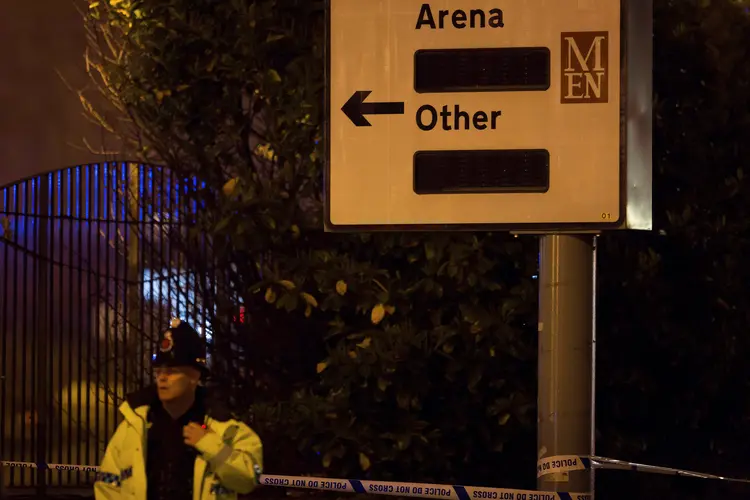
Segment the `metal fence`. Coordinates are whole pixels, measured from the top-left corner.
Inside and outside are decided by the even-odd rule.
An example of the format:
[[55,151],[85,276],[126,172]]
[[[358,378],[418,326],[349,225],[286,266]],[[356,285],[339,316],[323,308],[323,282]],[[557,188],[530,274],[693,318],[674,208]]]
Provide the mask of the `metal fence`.
[[[0,189],[0,414],[0,460],[58,463],[98,464],[107,441],[118,423],[117,408],[125,394],[148,383],[153,337],[175,315],[186,319],[205,335],[210,335],[210,326],[201,311],[198,282],[167,235],[179,225],[186,191],[192,183],[178,182],[161,167],[116,162],[72,167],[22,180]],[[4,487],[86,486],[94,479],[87,473],[4,468],[2,480]]]

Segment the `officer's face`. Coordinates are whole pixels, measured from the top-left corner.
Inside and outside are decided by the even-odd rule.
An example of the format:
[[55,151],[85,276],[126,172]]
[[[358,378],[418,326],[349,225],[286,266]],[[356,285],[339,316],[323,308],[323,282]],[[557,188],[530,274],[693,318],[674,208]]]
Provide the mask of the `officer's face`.
[[194,393],[198,385],[200,375],[198,371],[190,367],[157,367],[154,370],[159,400],[164,401],[171,401],[180,399],[189,394]]

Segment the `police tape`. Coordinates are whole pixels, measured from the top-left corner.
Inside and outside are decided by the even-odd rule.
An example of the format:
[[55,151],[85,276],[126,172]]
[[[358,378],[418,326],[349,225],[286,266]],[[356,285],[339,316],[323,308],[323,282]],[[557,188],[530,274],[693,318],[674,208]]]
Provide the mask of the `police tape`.
[[570,472],[589,469],[625,470],[655,474],[718,480],[740,483],[750,483],[750,479],[728,477],[674,468],[650,465],[596,456],[587,457],[583,456],[569,455],[565,456],[556,456],[540,459],[537,464],[537,478],[550,474]]
[[[589,500],[592,496],[588,493],[573,493],[437,484],[346,479],[324,478],[262,474],[259,480],[261,484],[272,486],[331,491],[449,500]],[[632,471],[744,483],[750,483],[750,479],[734,478],[680,469],[643,464],[596,456],[563,455],[543,458],[537,462],[537,477],[558,473],[566,473],[590,469],[628,470]],[[98,472],[99,467],[87,465],[55,464],[12,461],[0,461],[0,466],[62,471]]]
[[262,475],[260,481],[264,485],[317,490],[380,495],[448,500],[589,500],[593,497],[590,493],[578,493],[526,490],[486,487],[386,481],[362,480],[270,475]]
[[[327,478],[300,476],[270,475],[262,474],[259,479],[260,484],[270,486],[352,493],[448,500],[591,500],[591,493],[578,493],[543,491],[485,487],[420,483]],[[45,470],[96,472],[100,469],[96,466],[63,464],[53,464],[13,461],[0,461],[0,466]]]
[[0,461],[0,467],[10,467],[30,469],[65,471],[97,472],[100,468],[98,466],[63,464],[40,463],[15,461]]
[[557,473],[563,473],[581,470],[585,470],[591,468],[591,460],[587,457],[572,455],[566,455],[562,456],[555,456],[539,459],[537,463],[537,478],[547,475]]

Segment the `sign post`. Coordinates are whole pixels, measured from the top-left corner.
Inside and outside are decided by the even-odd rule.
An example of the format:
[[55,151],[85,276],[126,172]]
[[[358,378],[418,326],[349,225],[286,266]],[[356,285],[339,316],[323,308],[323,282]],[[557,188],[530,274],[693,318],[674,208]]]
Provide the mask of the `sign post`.
[[[540,237],[538,372],[538,425],[537,437],[539,458],[564,455],[590,456],[594,454],[593,444],[594,326],[595,299],[594,294],[595,236],[549,234]],[[539,490],[594,492],[593,471],[589,469],[567,473],[551,473],[538,479]]]
[[[327,231],[500,230],[540,235],[539,458],[554,455],[588,455],[593,453],[593,387],[594,235],[608,229],[651,229],[652,0],[471,0],[431,2],[423,0],[328,0],[327,103],[325,222]],[[549,475],[539,482],[546,490],[593,491],[592,472],[579,471],[564,475]]]

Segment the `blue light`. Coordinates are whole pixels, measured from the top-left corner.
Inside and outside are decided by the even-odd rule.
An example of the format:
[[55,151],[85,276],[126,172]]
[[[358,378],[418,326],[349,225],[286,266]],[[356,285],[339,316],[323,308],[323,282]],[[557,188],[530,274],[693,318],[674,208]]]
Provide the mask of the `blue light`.
[[[90,212],[89,208],[90,202],[89,196],[84,196],[85,201],[84,214],[84,218],[88,225],[88,221]],[[90,193],[90,173],[91,167],[85,169],[84,174],[86,188]]]
[[129,191],[129,186],[127,182],[127,166],[124,162],[120,166],[120,177],[119,182],[122,186],[123,195],[123,201],[121,202],[120,211],[118,216],[121,220],[125,220],[127,216],[127,209],[130,192]]
[[[156,271],[146,268],[143,272],[143,298],[156,303],[165,302],[172,317],[183,318],[194,327],[197,332],[206,338],[210,342],[212,338],[212,329],[210,323],[210,318],[204,315],[200,299],[195,293],[197,278],[195,274],[175,269]],[[205,332],[203,326],[205,322]]]
[[[30,214],[36,214],[37,209],[36,208],[36,194],[35,189],[36,185],[35,180],[37,179],[33,179],[29,181],[30,201]],[[31,224],[32,231],[35,224],[35,217],[31,217]]]
[[[191,205],[192,213],[197,213],[197,203],[195,199],[195,197],[194,196]],[[193,178],[193,192],[197,191],[198,184],[197,182],[197,178]],[[187,194],[187,190],[186,188],[186,192]]]
[[143,204],[142,200],[144,199],[145,185],[144,181],[145,177],[145,168],[140,168],[137,173],[139,182],[138,181],[139,188],[138,207],[139,205],[138,212],[138,220],[143,222],[144,218],[144,213]]
[[[58,177],[58,181],[56,185],[54,185],[53,178],[54,174],[48,174],[48,190],[50,198],[49,200],[50,208],[49,213],[52,214],[53,205],[53,198],[57,198],[56,214],[61,214],[61,202],[62,204],[60,193],[61,189],[60,182],[61,176]],[[54,192],[57,196],[52,196]]]
[[106,219],[110,217],[109,196],[108,197],[109,187],[109,164],[105,162],[103,165],[103,188],[101,196],[102,196],[102,218]]
[[[93,204],[94,210],[92,214],[93,218],[99,218],[99,166],[98,164],[94,166],[94,177],[93,182],[94,186],[92,190],[93,196]],[[88,212],[87,215],[88,218]]]
[[79,165],[76,169],[76,173],[75,177],[76,181],[76,188],[78,196],[76,198],[76,217],[79,218],[81,217],[81,200],[82,196],[81,185],[81,168]]
[[[153,200],[154,196],[154,191],[153,187],[154,183],[153,178],[153,167],[147,167],[148,169],[147,175],[148,179],[147,181],[148,185],[148,192]],[[153,203],[148,203],[148,211],[147,215],[153,219],[154,213],[154,208]]]
[[71,169],[66,169],[67,181],[67,196],[66,200],[67,208],[67,216],[73,216],[72,209],[72,198],[73,190],[71,181],[72,177],[71,173]]

